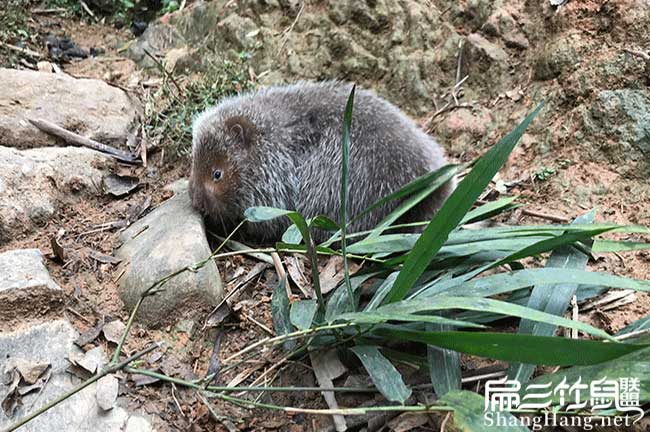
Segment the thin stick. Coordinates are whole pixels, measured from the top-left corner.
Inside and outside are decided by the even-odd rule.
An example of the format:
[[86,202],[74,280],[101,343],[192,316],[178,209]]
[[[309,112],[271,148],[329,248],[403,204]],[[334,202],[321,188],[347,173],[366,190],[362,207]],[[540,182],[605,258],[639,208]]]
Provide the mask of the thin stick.
[[44,57],[39,53],[26,48],[24,48],[9,44],[4,42],[0,42],[1,45],[9,49],[34,58],[41,59]]
[[75,394],[107,375],[115,372],[124,368],[130,363],[159,347],[160,346],[156,343],[131,356],[119,363],[110,365],[105,369],[96,375],[90,378],[59,397],[40,408],[40,409],[12,424],[6,431],[9,432],[13,431],[24,425],[38,416],[52,408]]
[[294,332],[272,338],[268,337],[257,342],[232,355],[223,361],[223,363],[229,362],[238,357],[259,347],[267,345],[275,345],[291,339],[302,338],[321,331],[346,328],[358,325],[354,323],[343,323],[339,324],[327,325]]
[[58,137],[69,143],[90,148],[109,155],[122,162],[136,164],[140,163],[140,160],[132,154],[104,144],[83,136],[76,134],[48,121],[41,119],[28,119],[30,123],[31,123],[40,130],[51,135]]
[[526,209],[522,209],[522,214],[549,220],[560,223],[570,223],[571,219],[561,216],[547,214],[531,210]]

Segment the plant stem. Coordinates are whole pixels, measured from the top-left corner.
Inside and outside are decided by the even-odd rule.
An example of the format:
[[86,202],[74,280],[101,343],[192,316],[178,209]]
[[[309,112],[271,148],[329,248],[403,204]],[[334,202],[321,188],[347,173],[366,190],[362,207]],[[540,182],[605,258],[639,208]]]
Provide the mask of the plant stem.
[[336,324],[321,326],[289,333],[284,335],[278,336],[272,338],[268,337],[257,342],[232,355],[223,361],[223,363],[227,363],[240,356],[261,346],[268,345],[276,345],[284,342],[288,340],[303,338],[317,332],[355,326],[357,325],[353,323],[344,323],[340,324]]

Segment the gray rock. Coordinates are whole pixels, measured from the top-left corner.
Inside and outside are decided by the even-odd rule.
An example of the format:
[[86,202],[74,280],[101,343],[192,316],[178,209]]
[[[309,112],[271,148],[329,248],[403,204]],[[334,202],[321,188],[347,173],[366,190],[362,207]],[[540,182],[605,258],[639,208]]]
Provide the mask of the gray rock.
[[644,155],[650,155],[650,94],[643,90],[622,89],[618,90],[604,90],[599,93],[599,103],[594,107],[593,114],[603,130],[616,137],[617,145],[622,145],[638,153],[639,151]]
[[65,147],[61,148],[53,147],[25,150],[17,150],[13,148],[0,146],[0,245],[18,234],[26,232],[39,225],[45,224],[55,213],[61,205],[71,203],[85,194],[101,194],[100,187],[103,174],[114,164],[111,159],[95,151],[85,148]]
[[10,322],[17,318],[21,319],[38,316],[52,310],[56,311],[63,307],[63,291],[51,278],[43,262],[43,257],[38,249],[21,249],[0,253],[0,319],[5,322]]
[[[211,251],[207,242],[203,219],[191,206],[186,180],[182,180],[172,185],[176,195],[123,232],[121,236],[122,245],[116,255],[123,260],[124,273],[120,279],[120,295],[127,308],[131,311],[143,292],[156,282],[168,275],[186,266],[190,266],[208,257]],[[154,327],[164,324],[188,314],[196,315],[197,310],[215,306],[222,299],[222,286],[218,270],[213,260],[197,271],[186,271],[170,279],[163,287],[162,291],[145,299],[140,308],[136,319]]]
[[[21,403],[12,417],[8,417],[4,411],[0,409],[0,428],[4,429],[19,419],[69,390],[80,383],[80,379],[66,371],[69,365],[67,358],[74,354],[79,354],[80,350],[72,343],[78,335],[67,321],[59,320],[11,333],[0,334],[0,372],[6,372],[20,362],[47,363],[51,366],[51,376],[42,389],[25,394],[21,398]],[[32,420],[19,430],[27,432],[56,431],[100,431],[121,432],[131,424],[141,425],[142,429],[129,430],[151,430],[151,426],[145,418],[130,413],[119,405],[108,411],[102,410],[97,404],[95,383],[55,407]],[[9,389],[7,385],[0,383],[0,398],[4,399]]]
[[136,126],[137,112],[136,106],[125,92],[102,81],[90,79],[76,79],[64,74],[57,74],[0,68],[0,141],[0,145],[21,148],[29,148],[60,145],[61,141],[36,129],[27,119],[42,118],[79,134],[110,145],[125,145],[128,133]]

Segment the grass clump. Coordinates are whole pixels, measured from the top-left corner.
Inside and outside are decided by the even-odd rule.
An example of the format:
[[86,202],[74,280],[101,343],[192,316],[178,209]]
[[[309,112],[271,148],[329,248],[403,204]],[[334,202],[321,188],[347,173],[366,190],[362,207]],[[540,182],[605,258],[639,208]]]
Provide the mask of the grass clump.
[[[149,95],[145,108],[145,132],[150,139],[178,156],[187,156],[191,150],[192,132],[192,122],[195,115],[219,102],[223,98],[241,93],[254,88],[255,84],[250,78],[248,70],[249,53],[238,53],[237,59],[210,63],[200,72],[185,77],[175,76],[163,70],[164,78],[163,85],[154,93]],[[161,70],[165,67],[161,64]]]
[[4,44],[12,45],[21,48],[33,47],[38,45],[38,34],[30,30],[29,21],[29,8],[32,4],[32,0],[9,0],[0,10],[0,43],[0,66],[5,67],[15,68],[19,63],[21,55],[17,52],[5,46]]

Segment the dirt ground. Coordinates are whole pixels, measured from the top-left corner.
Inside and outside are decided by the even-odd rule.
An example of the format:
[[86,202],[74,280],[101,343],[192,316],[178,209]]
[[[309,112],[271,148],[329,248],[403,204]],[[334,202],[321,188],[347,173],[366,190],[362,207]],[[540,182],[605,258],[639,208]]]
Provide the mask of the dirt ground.
[[[51,238],[57,236],[67,256],[64,263],[51,254],[46,265],[54,279],[66,291],[65,315],[82,335],[104,320],[119,319],[125,323],[129,316],[117,294],[118,273],[114,264],[94,258],[98,253],[111,256],[118,245],[117,229],[102,230],[100,225],[125,219],[131,209],[150,197],[152,208],[168,198],[162,187],[189,174],[188,161],[165,155],[158,149],[150,153],[148,167],[121,167],[121,173],[133,173],[143,181],[141,187],[124,199],[104,197],[82,200],[61,209],[54,219],[34,233],[22,236],[0,247],[0,252],[20,248],[38,248],[46,254],[52,251]],[[539,134],[534,131],[525,136],[500,179],[517,182],[509,192],[518,195],[525,206],[515,211],[505,222],[515,224],[537,224],[570,219],[595,207],[599,209],[598,220],[626,224],[648,224],[650,212],[647,189],[639,191],[640,180],[621,173],[616,167],[582,150],[579,139],[568,133],[565,140],[550,143],[550,148],[540,152]],[[206,376],[217,334],[221,334],[220,357],[224,359],[253,342],[268,336],[267,328],[273,328],[270,312],[271,291],[277,282],[275,271],[270,265],[239,297],[237,311],[222,329],[200,329],[209,310],[197,314],[194,328],[188,329],[181,323],[174,327],[151,330],[136,324],[125,348],[126,353],[133,353],[151,341],[165,341],[165,356],[150,356],[144,366],[188,379]],[[211,403],[218,415],[217,421],[209,407],[192,392],[161,383],[141,385],[131,380],[119,391],[127,396],[131,407],[141,407],[155,417],[157,430],[285,430],[295,432],[321,429],[330,426],[330,419],[257,410],[249,411],[218,401]],[[103,79],[142,99],[145,81],[159,77],[155,72],[140,70],[133,61],[122,57],[125,44],[133,37],[127,29],[117,29],[108,24],[88,23],[77,18],[34,14],[30,23],[41,35],[52,32],[67,35],[84,47],[98,47],[105,50],[103,55],[63,65],[63,70],[73,76]],[[281,363],[282,353],[267,352],[221,373],[218,383],[226,384],[240,376],[246,377],[241,384],[314,386],[315,382],[308,360],[299,358]],[[650,296],[638,292],[613,308],[599,307],[580,314],[581,319],[613,333],[650,312]],[[598,257],[588,265],[590,269],[641,279],[650,279],[650,254],[646,252],[629,252]],[[569,2],[565,26],[577,23],[582,38],[597,40],[602,16],[594,18],[591,11],[602,7],[601,1]],[[487,136],[462,146],[441,139],[455,161],[470,161],[507,131],[511,124],[502,122],[495,128],[488,127]],[[258,262],[246,256],[221,260],[217,263],[228,294]],[[431,126],[432,134],[446,136],[458,129],[467,137],[467,120],[459,109],[439,115]],[[319,408],[326,407],[319,393],[298,393],[272,396],[273,404]],[[493,118],[498,119],[500,110],[516,122],[524,111],[514,100],[505,98],[490,106],[488,100],[479,102],[494,112]],[[528,100],[540,95],[532,93],[536,84],[531,83],[532,65],[524,63],[517,86]],[[543,118],[547,128],[562,127],[562,113],[570,113],[570,102],[551,104],[559,114]],[[570,92],[570,83],[548,82],[541,93]],[[594,55],[606,56],[621,43],[613,33],[602,50]],[[368,399],[343,395],[339,401],[342,406],[354,406]],[[467,369],[487,368],[491,363],[468,358],[464,362]],[[437,430],[441,418],[433,418],[419,430]],[[554,171],[546,181],[535,176],[544,167],[552,167]],[[99,338],[90,343],[101,344],[106,352],[112,352],[115,346]],[[424,124],[430,119],[428,114],[419,120]],[[271,398],[265,395],[260,401],[270,402]],[[530,211],[547,216],[531,216]]]

